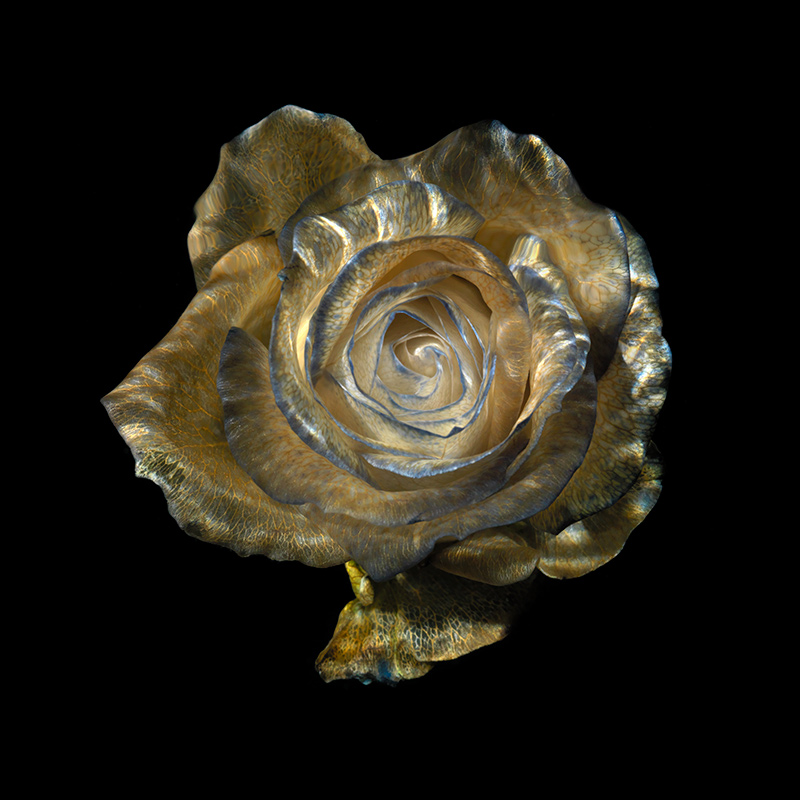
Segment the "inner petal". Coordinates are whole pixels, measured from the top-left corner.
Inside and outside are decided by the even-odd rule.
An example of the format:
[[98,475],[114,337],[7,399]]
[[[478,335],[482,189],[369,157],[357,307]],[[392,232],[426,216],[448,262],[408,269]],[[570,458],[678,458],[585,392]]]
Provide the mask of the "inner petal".
[[469,396],[474,398],[474,389],[481,380],[477,378],[473,355],[466,351],[441,301],[433,297],[426,297],[401,306],[401,313],[393,313],[391,323],[385,330],[373,390],[401,416],[403,411],[446,409],[460,399],[465,399],[465,388],[469,385],[473,390]]
[[405,312],[391,315],[389,324],[383,333],[376,373],[376,381],[380,381],[387,390],[396,394],[411,397],[430,397],[441,379],[441,362],[435,359],[426,346],[433,346],[435,339],[429,328]]
[[[418,266],[418,270],[439,272],[440,277],[403,283],[404,275],[368,295],[360,306],[354,335],[347,347],[349,362],[330,366],[338,377],[351,366],[355,381],[362,391],[393,411],[399,419],[417,420],[450,419],[464,414],[475,402],[488,369],[489,347],[475,334],[475,328],[451,295],[469,297],[469,292],[458,291],[466,281],[449,274],[450,267],[446,262]],[[466,303],[471,312],[483,318],[478,324],[487,340],[491,312],[482,302],[479,315],[475,310],[477,303]],[[416,417],[423,410],[429,412],[428,416]]]
[[409,371],[431,378],[441,372],[442,368],[441,362],[443,358],[447,358],[446,345],[439,336],[433,334],[427,329],[423,329],[402,339],[393,345],[394,363],[398,362]]
[[[344,329],[351,337],[343,352],[341,342],[328,352],[343,354],[320,371],[315,386],[318,397],[345,432],[374,450],[419,458],[465,459],[487,451],[505,440],[514,429],[528,377],[527,366],[521,370],[520,356],[530,350],[530,330],[525,299],[514,282],[490,261],[467,267],[444,260],[418,264],[364,296],[356,309],[357,321]],[[381,372],[396,374],[398,381],[416,375],[416,387],[437,388],[425,402],[397,393],[391,381],[384,382],[377,372],[384,354]],[[451,291],[475,314],[476,324],[471,323],[450,296]],[[400,337],[387,359],[387,331]]]
[[[383,287],[366,298],[353,337],[347,348],[347,357],[327,370],[351,396],[354,401],[374,408],[373,401],[400,422],[449,437],[455,429],[463,429],[471,424],[480,399],[490,387],[488,358],[490,352],[481,346],[477,355],[472,350],[478,340],[457,306],[444,293],[452,279],[449,275],[450,264],[436,264],[419,267],[440,271],[440,278]],[[398,276],[397,283],[402,282],[404,276]]]

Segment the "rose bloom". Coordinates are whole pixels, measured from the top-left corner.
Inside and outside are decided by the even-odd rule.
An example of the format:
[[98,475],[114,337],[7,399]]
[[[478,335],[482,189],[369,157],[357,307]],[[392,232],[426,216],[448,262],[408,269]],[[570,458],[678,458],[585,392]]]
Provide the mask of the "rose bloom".
[[188,534],[238,551],[322,567],[346,564],[354,593],[316,666],[325,680],[349,677],[393,683],[425,674],[437,660],[451,659],[504,637],[527,598],[536,572],[557,578],[582,576],[612,559],[655,503],[660,490],[660,462],[651,438],[664,397],[671,361],[657,305],[657,285],[645,244],[623,217],[586,199],[562,160],[537,136],[513,134],[497,121],[464,127],[418,155],[384,162],[343,119],[289,106],[278,110],[224,147],[217,176],[198,202],[189,244],[198,292],[174,328],[102,402],[135,456],[137,474],[161,485],[173,516]]

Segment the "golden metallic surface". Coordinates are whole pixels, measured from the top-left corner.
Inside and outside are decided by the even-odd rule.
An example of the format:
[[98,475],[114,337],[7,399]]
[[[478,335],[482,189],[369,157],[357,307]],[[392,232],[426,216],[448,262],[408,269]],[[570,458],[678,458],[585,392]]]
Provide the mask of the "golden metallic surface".
[[274,112],[222,148],[219,167],[215,179],[195,205],[197,220],[189,235],[189,249],[198,288],[203,285],[215,263],[232,248],[256,236],[276,234],[303,199],[338,176],[361,164],[380,160],[368,148],[363,138],[344,120],[328,115],[317,114],[294,106],[287,106]]
[[317,662],[325,681],[348,677],[389,682],[420,676],[438,661],[457,657],[505,636],[538,571],[555,578],[581,576],[614,558],[659,497],[661,470],[652,437],[672,360],[662,334],[655,275],[644,243],[626,220],[585,198],[564,164],[539,137],[514,134],[497,122],[467,126],[417,155],[383,162],[345,120],[292,107],[280,109],[224,147],[217,176],[197,204],[189,246],[199,292],[174,328],[103,402],[135,456],[138,473],[162,486],[175,519],[189,534],[250,554],[320,566],[346,563],[356,598],[343,610],[334,637]]
[[262,322],[272,316],[279,289],[275,240],[261,237],[237,247],[216,264],[208,281],[170,333],[133,370],[122,384],[103,399],[110,416],[135,455],[137,475],[154,480],[165,492],[171,513],[188,534],[229,547],[243,555],[259,553],[278,560],[299,560],[317,567],[342,563],[346,554],[322,531],[310,523],[295,507],[277,503],[258,489],[233,458],[225,436],[222,406],[216,386],[218,355],[231,325],[243,325],[258,335],[267,335]]
[[620,552],[632,530],[643,521],[657,500],[661,489],[661,462],[653,445],[634,484],[621,498],[610,505],[570,525],[556,535],[548,533],[538,535],[540,559],[537,567],[549,577],[565,578],[578,577],[600,567]]
[[438,661],[453,659],[504,638],[524,606],[529,590],[530,579],[508,586],[499,587],[455,577],[434,569],[415,568],[388,582],[374,584],[355,562],[348,562],[347,566],[356,599],[347,604],[341,613],[332,639],[317,659],[317,669],[326,682],[341,679],[357,679],[365,683],[376,681],[391,684],[425,675]]

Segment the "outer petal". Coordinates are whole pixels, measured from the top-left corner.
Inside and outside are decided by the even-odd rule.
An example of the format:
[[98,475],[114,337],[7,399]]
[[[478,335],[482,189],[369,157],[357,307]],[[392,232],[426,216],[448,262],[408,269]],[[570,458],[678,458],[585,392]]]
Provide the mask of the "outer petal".
[[243,555],[262,553],[276,560],[299,560],[314,566],[329,566],[346,561],[344,551],[323,533],[313,527],[296,507],[283,505],[266,497],[234,461],[225,436],[222,409],[216,386],[219,353],[230,326],[239,325],[263,339],[267,334],[262,320],[271,318],[279,293],[278,269],[280,262],[274,238],[259,238],[236,248],[216,265],[209,279],[167,337],[142,360],[119,387],[103,399],[109,415],[132,450],[137,463],[137,474],[157,482],[165,492],[172,514],[188,534],[232,548]]
[[197,220],[189,235],[189,247],[198,288],[203,285],[216,261],[233,247],[253,237],[278,232],[303,199],[342,173],[377,158],[368,148],[362,136],[346,121],[337,117],[315,113],[293,106],[287,106],[274,112],[223,147],[218,171],[212,183],[195,205]]
[[513,584],[530,577],[538,566],[541,555],[541,549],[530,542],[530,528],[525,520],[516,524],[480,531],[459,542],[447,546],[433,554],[429,560],[429,565],[454,575],[497,586]]
[[614,214],[607,209],[590,202],[581,192],[565,164],[538,136],[514,134],[497,121],[469,126],[455,132],[427,151],[407,160],[423,176],[471,205],[485,217],[485,224],[475,239],[488,247],[503,260],[507,260],[520,233],[534,233],[547,242],[550,255],[565,273],[572,297],[591,334],[594,369],[601,376],[614,350],[617,336],[627,314],[629,281],[625,239]]
[[609,561],[621,551],[632,530],[642,522],[657,501],[661,488],[661,463],[653,447],[637,480],[631,489],[617,501],[603,510],[569,526],[557,535],[542,534],[538,537],[540,557],[538,567],[547,576],[559,578],[578,577],[596,569]]
[[355,563],[347,564],[356,597],[342,612],[332,639],[317,660],[317,668],[326,682],[347,678],[357,678],[367,683],[373,680],[391,684],[423,675],[437,662],[455,658],[504,638],[530,591],[529,581],[506,587],[495,587],[458,578],[433,569],[417,568],[381,584],[373,584]]
[[643,241],[625,219],[621,219],[627,236],[632,278],[631,305],[614,357],[606,373],[598,383],[598,418],[591,444],[585,459],[557,501],[531,521],[537,532],[556,533],[571,523],[596,513],[614,503],[633,485],[642,470],[657,418],[664,401],[671,368],[671,353],[661,332],[661,319],[658,305],[657,282],[649,255]]
[[529,577],[537,568],[549,577],[558,578],[578,577],[596,569],[614,558],[622,549],[630,534],[645,518],[657,501],[661,488],[661,462],[653,447],[634,486],[618,500],[606,508],[569,526],[557,534],[533,533],[529,522],[479,532],[432,555],[429,564],[454,575],[499,586],[515,583]]

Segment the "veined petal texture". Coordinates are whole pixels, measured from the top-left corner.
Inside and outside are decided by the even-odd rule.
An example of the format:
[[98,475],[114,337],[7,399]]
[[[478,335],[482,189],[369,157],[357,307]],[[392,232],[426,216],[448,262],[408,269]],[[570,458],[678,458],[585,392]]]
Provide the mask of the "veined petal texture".
[[278,560],[296,559],[315,567],[343,563],[345,552],[294,507],[277,503],[260,491],[234,460],[225,436],[222,406],[216,386],[219,353],[231,325],[240,325],[257,335],[264,335],[263,318],[270,318],[279,294],[276,264],[278,255],[274,240],[260,238],[238,246],[215,265],[209,280],[169,334],[139,363],[120,386],[104,398],[104,405],[136,457],[138,475],[154,480],[165,492],[172,514],[188,534],[232,548],[243,555],[261,553]]

